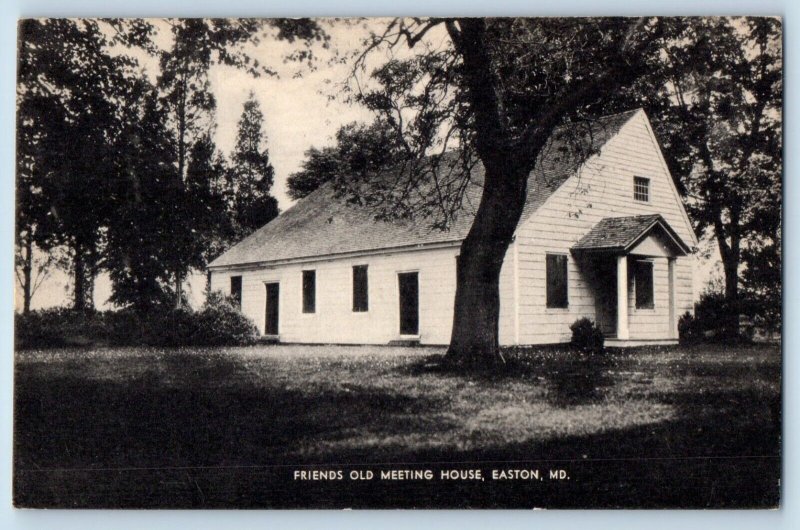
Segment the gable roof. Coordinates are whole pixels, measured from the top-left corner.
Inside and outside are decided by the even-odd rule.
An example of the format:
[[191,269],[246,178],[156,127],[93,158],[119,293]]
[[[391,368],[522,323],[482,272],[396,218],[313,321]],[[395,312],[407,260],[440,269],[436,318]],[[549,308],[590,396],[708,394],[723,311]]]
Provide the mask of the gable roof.
[[[481,197],[484,172],[482,164],[478,163],[474,167],[457,216],[447,231],[432,228],[427,218],[391,222],[375,220],[375,211],[347,203],[346,197],[339,196],[331,183],[327,183],[301,200],[269,223],[241,241],[212,262],[208,268],[221,268],[342,254],[451,243],[456,244],[465,238],[472,224]],[[529,177],[527,197],[520,224],[527,220],[579,167],[583,160],[569,154],[566,149],[565,126],[554,131]],[[580,124],[588,153],[596,152],[615,135],[640,109],[636,109]]]
[[692,250],[669,225],[660,214],[605,218],[600,221],[572,247],[572,251],[587,252],[628,252],[657,227],[659,227],[672,239],[674,244],[686,255]]

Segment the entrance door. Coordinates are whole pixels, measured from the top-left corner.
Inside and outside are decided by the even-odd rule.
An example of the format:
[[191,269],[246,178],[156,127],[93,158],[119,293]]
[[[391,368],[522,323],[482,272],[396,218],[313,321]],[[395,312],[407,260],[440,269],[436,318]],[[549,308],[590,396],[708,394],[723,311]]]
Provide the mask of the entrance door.
[[399,287],[400,330],[400,335],[419,335],[419,307],[418,276],[418,272],[398,273]]
[[266,283],[266,310],[265,333],[267,335],[278,335],[279,323],[279,283]]

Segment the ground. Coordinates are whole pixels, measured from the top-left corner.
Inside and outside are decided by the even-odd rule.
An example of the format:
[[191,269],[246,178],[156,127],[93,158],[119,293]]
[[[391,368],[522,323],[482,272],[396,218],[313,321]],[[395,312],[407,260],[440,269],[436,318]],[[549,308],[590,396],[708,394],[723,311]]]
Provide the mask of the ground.
[[[779,497],[781,401],[781,359],[779,346],[702,346],[616,352],[603,357],[585,357],[560,349],[507,351],[512,368],[501,374],[452,374],[437,368],[443,349],[415,348],[274,345],[242,348],[174,349],[116,348],[17,351],[15,381],[15,503],[24,506],[191,507],[391,506],[558,507],[776,506]],[[350,470],[431,469],[438,473],[443,469],[481,469],[486,481],[348,481]],[[493,469],[541,469],[543,480],[487,481]],[[294,480],[296,470],[343,470],[344,482]],[[550,480],[548,471],[564,469],[568,479]]]

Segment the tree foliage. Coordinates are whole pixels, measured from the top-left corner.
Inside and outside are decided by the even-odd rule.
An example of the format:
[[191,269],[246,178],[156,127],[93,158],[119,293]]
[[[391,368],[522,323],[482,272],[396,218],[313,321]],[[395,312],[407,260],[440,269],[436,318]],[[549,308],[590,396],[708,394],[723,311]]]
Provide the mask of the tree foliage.
[[[208,69],[217,63],[242,69],[254,75],[277,75],[270,67],[252,60],[245,48],[266,38],[297,42],[285,59],[309,65],[314,61],[311,43],[327,44],[327,36],[316,20],[303,19],[288,20],[248,19],[166,19],[171,44],[164,50],[158,44],[156,23],[137,19],[34,19],[20,22],[17,147],[17,267],[27,309],[37,281],[36,265],[45,266],[50,262],[35,259],[37,248],[54,257],[62,250],[73,276],[75,308],[91,307],[93,279],[102,268],[110,271],[114,291],[112,302],[144,308],[162,302],[170,290],[166,283],[171,276],[173,298],[182,300],[182,277],[193,268],[201,267],[233,239],[223,176],[228,168],[212,142],[215,100],[209,88]],[[156,87],[151,86],[134,56],[133,47],[159,59],[160,73]],[[265,208],[253,207],[250,218],[278,208],[267,203]]]
[[274,180],[274,169],[270,162],[263,131],[264,117],[255,96],[252,92],[244,104],[242,114],[238,124],[237,140],[232,157],[232,167],[229,173],[229,186],[231,197],[232,214],[237,240],[248,235],[277,216],[279,212],[277,201],[270,193]]
[[727,307],[731,308],[730,333],[738,333],[738,314],[746,310],[740,303],[742,286],[746,292],[747,304],[775,308],[768,313],[780,315],[780,246],[782,179],[782,45],[780,20],[771,18],[698,18],[679,21],[677,35],[664,46],[663,85],[648,98],[655,103],[656,126],[664,142],[673,173],[682,176],[682,188],[698,232],[709,231],[715,239],[723,261]]
[[334,146],[320,148],[312,147],[306,151],[301,170],[290,175],[287,182],[289,196],[294,199],[303,198],[327,182],[337,180],[342,182],[341,186],[345,186],[359,176],[361,180],[368,179],[376,173],[392,168],[403,160],[403,152],[394,130],[383,120],[378,119],[368,125],[356,122],[342,126],[336,133]]
[[[394,184],[388,185],[380,174],[367,187],[358,182],[347,190],[354,198],[376,206],[387,216],[427,215],[435,226],[446,228],[457,213],[476,160],[483,165],[480,200],[471,229],[462,244],[458,261],[454,321],[448,359],[457,364],[487,364],[500,360],[498,341],[500,267],[520,218],[527,194],[528,176],[545,149],[549,138],[559,125],[588,119],[615,109],[615,95],[623,92],[652,71],[659,59],[659,46],[666,26],[658,18],[541,18],[535,19],[417,18],[391,20],[382,32],[371,35],[355,62],[351,97],[371,109],[392,128],[404,154]],[[377,50],[394,49],[402,45],[420,51],[408,58],[392,57],[376,69],[367,71],[368,57]],[[458,147],[457,161],[445,154],[454,147]],[[438,31],[437,45],[425,39]],[[582,133],[578,127],[575,144],[580,146]],[[371,83],[360,81],[368,73]]]
[[[92,306],[92,289],[94,277],[103,265],[102,256],[106,241],[104,228],[114,213],[111,200],[114,151],[114,140],[120,132],[123,118],[119,111],[119,103],[131,94],[135,60],[124,55],[112,56],[107,50],[114,45],[141,45],[149,40],[151,27],[146,23],[135,19],[116,20],[28,19],[20,22],[17,116],[17,194],[18,216],[17,235],[18,247],[30,247],[31,242],[48,253],[57,248],[68,248],[68,261],[73,277],[73,305],[79,309]],[[30,285],[22,285],[25,291],[30,293]]]

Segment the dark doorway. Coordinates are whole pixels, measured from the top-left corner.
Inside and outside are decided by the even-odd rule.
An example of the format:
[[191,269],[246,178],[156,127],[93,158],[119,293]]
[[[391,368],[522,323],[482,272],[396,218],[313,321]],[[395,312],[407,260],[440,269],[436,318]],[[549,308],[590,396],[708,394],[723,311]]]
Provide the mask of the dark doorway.
[[419,335],[419,307],[418,276],[418,272],[398,273],[399,285],[400,328],[400,335]]
[[266,283],[266,310],[265,333],[267,335],[278,335],[279,323],[279,283]]

